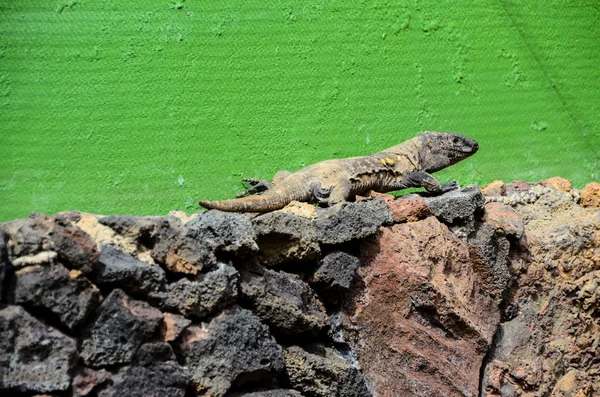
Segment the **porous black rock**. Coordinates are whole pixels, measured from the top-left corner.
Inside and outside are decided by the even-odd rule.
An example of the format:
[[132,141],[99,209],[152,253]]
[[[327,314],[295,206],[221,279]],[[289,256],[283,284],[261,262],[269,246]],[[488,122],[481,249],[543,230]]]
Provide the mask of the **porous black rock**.
[[239,277],[239,273],[233,266],[219,262],[214,270],[205,273],[197,274],[192,280],[184,278],[168,285],[164,301],[163,308],[167,310],[177,311],[186,316],[195,317],[199,318],[223,309],[235,301],[238,295],[238,289],[237,284]]
[[234,307],[224,311],[207,324],[191,326],[184,331],[181,338],[180,349],[185,365],[188,369],[193,385],[197,392],[216,397],[224,396],[233,384],[239,385],[249,382],[257,381],[269,376],[273,376],[283,369],[283,361],[282,350],[271,335],[267,326],[261,323],[259,319],[250,311],[238,307]]
[[462,189],[453,190],[442,195],[424,198],[432,213],[442,222],[449,224],[453,224],[460,221],[470,219],[480,214],[483,214],[484,208],[484,196],[481,191],[479,186],[475,185],[470,185]]
[[0,390],[9,391],[34,392],[43,392],[66,391],[70,386],[70,374],[77,360],[76,341],[55,329],[40,322],[19,306],[5,306],[0,311]]
[[326,289],[345,290],[349,289],[355,274],[360,264],[360,260],[355,256],[339,251],[334,251],[324,256],[313,276],[312,282],[319,286]]
[[157,343],[148,343],[141,346],[136,353],[130,366],[124,368],[117,375],[112,377],[112,381],[110,385],[99,392],[97,397],[119,397],[123,396],[138,397],[184,397],[190,380],[184,370],[177,362],[174,352],[169,344],[159,342]]
[[126,253],[110,245],[105,245],[101,247],[101,253],[98,261],[94,268],[90,277],[97,285],[113,288],[120,288],[135,296],[142,297],[147,297],[166,290],[166,286],[167,282],[164,270],[158,265],[141,261]]
[[98,316],[91,326],[88,337],[82,341],[81,355],[86,365],[93,367],[106,366],[129,363],[133,355],[140,345],[149,339],[157,328],[163,317],[162,313],[145,302],[132,299],[121,290],[116,289],[109,294],[98,310]]
[[71,329],[81,324],[96,308],[100,302],[100,291],[76,270],[71,272],[62,265],[58,263],[50,265],[37,265],[26,267],[15,272],[14,302],[39,307],[45,308],[56,314],[62,323]]
[[378,198],[350,202],[345,202],[330,208],[319,210],[319,216],[314,220],[290,213],[276,211],[264,214],[253,219],[253,224],[257,234],[257,241],[260,249],[259,258],[262,264],[271,266],[290,261],[309,261],[318,259],[321,254],[321,244],[339,244],[367,237],[376,233],[378,226],[393,224],[393,215],[390,209],[383,200]]
[[361,239],[375,234],[378,228],[383,225],[391,225],[394,221],[394,216],[387,204],[380,198],[358,200],[356,203],[346,202],[341,204],[324,210],[314,222],[318,232],[317,239],[320,243],[327,244],[339,244],[354,240]]
[[346,397],[368,397],[372,395],[368,389],[365,379],[360,369],[345,359],[330,348],[318,345],[311,345],[304,349],[298,346],[290,346],[284,350],[285,366],[290,383],[293,388],[308,396],[325,397],[333,396]]
[[166,265],[168,269],[174,272],[193,274],[215,267],[218,262],[217,254],[222,253],[241,254],[257,250],[255,239],[256,235],[251,223],[244,215],[211,210],[175,229],[165,238],[157,243],[151,253],[153,258]]
[[247,266],[241,273],[240,286],[241,295],[251,308],[254,313],[265,323],[272,327],[273,331],[285,336],[314,335],[318,334],[328,323],[328,318],[324,307],[310,286],[296,275],[289,273],[265,268],[259,265]]

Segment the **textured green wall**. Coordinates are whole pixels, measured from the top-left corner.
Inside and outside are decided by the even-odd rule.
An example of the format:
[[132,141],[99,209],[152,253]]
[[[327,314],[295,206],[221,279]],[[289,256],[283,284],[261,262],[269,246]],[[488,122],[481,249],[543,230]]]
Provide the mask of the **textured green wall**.
[[98,213],[164,214],[175,208],[194,212],[197,199],[225,199],[242,190],[241,177],[270,178],[278,168],[293,170],[324,159],[368,154],[399,143],[423,130],[454,131],[476,138],[482,148],[476,156],[437,175],[444,180],[456,178],[463,184],[515,179],[536,180],[556,175],[572,178],[577,186],[599,179],[600,121],[600,9],[597,1],[342,1],[46,0],[0,0],[0,220],[26,216],[32,210],[47,212],[75,209]]

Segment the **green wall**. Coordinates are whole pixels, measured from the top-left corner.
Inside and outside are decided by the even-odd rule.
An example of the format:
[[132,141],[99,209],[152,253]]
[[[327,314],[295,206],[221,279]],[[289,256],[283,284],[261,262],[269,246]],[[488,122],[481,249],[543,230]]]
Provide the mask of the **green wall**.
[[164,214],[174,208],[195,212],[197,199],[226,199],[243,189],[239,180],[244,177],[270,178],[278,169],[294,170],[324,159],[369,154],[401,142],[422,130],[453,131],[476,138],[482,147],[476,156],[439,174],[440,179],[483,184],[496,179],[533,181],[556,175],[571,178],[578,187],[599,178],[600,124],[600,7],[598,1],[346,1],[40,0],[0,0],[0,221],[25,216],[31,211],[53,212],[74,209],[97,213]]

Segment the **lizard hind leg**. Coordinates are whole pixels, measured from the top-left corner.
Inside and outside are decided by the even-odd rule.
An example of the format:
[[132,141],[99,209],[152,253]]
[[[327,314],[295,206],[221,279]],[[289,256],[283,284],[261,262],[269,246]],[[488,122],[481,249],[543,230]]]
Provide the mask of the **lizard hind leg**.
[[347,200],[351,192],[352,184],[348,181],[344,180],[341,181],[331,189],[327,202],[326,202],[329,207],[333,206],[339,203]]
[[251,178],[246,178],[241,180],[251,185],[244,191],[236,195],[236,198],[240,198],[249,195],[263,192],[271,188],[272,184],[268,181],[259,179]]
[[317,202],[320,204],[327,204],[329,200],[330,195],[333,189],[333,186],[325,188],[320,182],[315,182],[310,184],[311,195],[312,197],[312,201]]

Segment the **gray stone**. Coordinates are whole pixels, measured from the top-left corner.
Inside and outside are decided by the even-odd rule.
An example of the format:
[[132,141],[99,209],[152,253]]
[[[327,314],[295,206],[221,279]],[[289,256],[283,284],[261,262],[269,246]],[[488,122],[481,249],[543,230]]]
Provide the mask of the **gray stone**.
[[153,258],[160,262],[165,264],[170,271],[191,274],[195,274],[203,270],[215,267],[218,262],[217,256],[220,252],[235,253],[244,253],[258,250],[255,240],[255,233],[249,220],[243,215],[212,210],[201,215],[172,232],[168,237],[158,242],[152,251]]
[[345,202],[339,205],[326,209],[314,222],[318,232],[317,240],[321,243],[326,244],[338,244],[367,237],[375,234],[378,228],[383,225],[391,225],[394,221],[394,216],[387,204],[380,198],[360,200],[355,203]]
[[271,335],[267,326],[263,325],[250,311],[237,307],[225,311],[213,319],[210,323],[199,326],[190,326],[183,332],[180,350],[196,391],[201,394],[216,397],[224,396],[233,384],[240,385],[245,383],[262,379],[282,370],[283,366],[282,350]]
[[95,367],[129,363],[133,355],[140,345],[149,339],[157,328],[163,317],[160,311],[141,301],[133,300],[122,291],[117,289],[110,293],[98,310],[98,316],[91,327],[89,337],[83,340],[81,356],[87,366]]
[[60,264],[46,266],[38,265],[26,267],[17,271],[15,275],[15,288],[14,297],[15,303],[26,304],[36,307],[46,308],[57,315],[62,323],[71,329],[81,324],[96,308],[100,302],[100,291],[77,271],[71,272]]
[[0,390],[8,390],[28,392],[42,392],[65,391],[70,387],[70,374],[77,360],[76,341],[53,328],[41,323],[19,306],[6,306],[0,310],[0,375]]
[[264,214],[253,219],[253,224],[257,234],[257,241],[260,248],[259,258],[262,264],[271,266],[290,261],[310,261],[318,259],[321,253],[320,244],[338,244],[367,237],[374,234],[379,226],[392,224],[394,219],[391,211],[384,201],[378,198],[359,201],[355,203],[345,202],[330,208],[319,210],[319,217],[313,220],[294,214],[277,211]]
[[312,281],[318,285],[328,288],[341,289],[345,290],[349,289],[355,274],[360,264],[360,260],[352,255],[340,251],[336,251],[328,254],[322,259],[313,277]]
[[164,310],[175,310],[186,316],[197,317],[202,317],[222,309],[235,302],[238,294],[237,284],[239,277],[238,271],[232,266],[227,264],[219,263],[216,267],[216,269],[209,272],[196,275],[194,280],[190,280],[183,278],[178,281],[168,285],[166,297],[164,305]]
[[434,215],[441,221],[448,224],[452,224],[463,220],[472,219],[478,213],[483,213],[484,207],[484,197],[478,185],[470,185],[463,189],[451,191],[439,196],[429,197],[424,198]]
[[313,220],[294,214],[276,211],[257,216],[252,222],[257,235],[257,242],[259,249],[258,258],[263,265],[270,266],[274,266],[282,263],[303,261],[301,262],[316,260],[320,257],[321,251],[319,243],[317,241],[317,231]]
[[120,288],[135,296],[147,297],[166,290],[166,279],[164,270],[158,265],[144,262],[138,260],[132,256],[110,245],[104,245],[101,249],[100,257],[90,276],[95,283],[101,286],[105,286],[111,288]]
[[511,274],[508,265],[507,259],[510,249],[510,243],[503,233],[499,232],[492,226],[488,224],[478,224],[475,233],[468,239],[469,247],[469,256],[473,264],[473,268],[476,272],[481,274],[483,282],[482,289],[487,291],[493,298],[501,298],[511,279]]
[[372,395],[368,389],[364,378],[359,368],[351,364],[333,350],[329,348],[317,345],[311,345],[305,350],[297,346],[292,346],[284,350],[286,372],[293,388],[308,396],[325,397],[333,396],[344,397],[367,397]]
[[241,272],[240,291],[243,298],[251,307],[253,312],[265,323],[272,327],[277,333],[288,336],[308,335],[315,336],[328,324],[328,318],[324,307],[308,284],[302,280],[296,275],[264,268],[257,265],[251,266]]
[[104,217],[97,219],[99,223],[111,228],[117,233],[123,236],[133,238],[138,244],[148,248],[153,248],[158,241],[168,236],[171,229],[181,226],[181,222],[176,218],[171,216],[159,217],[138,217],[126,215],[113,215]]
[[110,385],[98,393],[98,397],[119,397],[123,396],[138,397],[161,397],[165,396],[184,397],[190,380],[181,366],[177,363],[175,355],[170,345],[166,343],[148,343],[141,346],[135,355],[131,366],[127,367],[114,376]]

